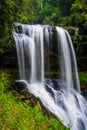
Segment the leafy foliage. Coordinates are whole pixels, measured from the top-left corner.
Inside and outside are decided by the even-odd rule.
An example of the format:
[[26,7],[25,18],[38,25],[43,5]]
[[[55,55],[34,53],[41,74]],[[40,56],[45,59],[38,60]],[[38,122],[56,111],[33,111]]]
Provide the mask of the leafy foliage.
[[38,1],[32,0],[21,0],[23,1],[17,0],[11,0],[5,1],[7,0],[1,0],[0,3],[0,13],[1,11],[0,20],[1,18],[0,25],[0,34],[1,36],[0,43],[5,43],[3,44],[10,42],[12,28],[13,26],[13,22],[27,23],[31,24],[34,23],[47,24],[56,25],[60,25],[58,24],[65,26],[71,25],[81,27],[85,29],[87,26],[87,4],[86,0],[54,0],[36,0]]
[[[8,74],[5,72],[1,72],[0,75],[0,79],[1,87],[2,87],[6,88],[4,89],[7,90],[12,89],[9,87],[14,86],[14,80],[11,75],[12,74]],[[2,91],[2,88],[1,89]]]
[[70,9],[71,9],[71,12],[69,16],[65,16],[64,18],[61,18],[61,22],[60,25],[67,26],[75,26],[79,28],[80,30],[80,34],[83,34],[87,32],[87,1],[85,0],[75,0],[75,1],[72,5]]
[[33,106],[33,109],[30,105],[30,101],[26,100],[25,101],[21,101],[19,97],[13,95],[11,91],[7,91],[7,90],[9,87],[11,88],[12,83],[7,81],[9,78],[9,74],[5,73],[7,72],[2,72],[0,76],[1,76],[0,85],[0,130],[31,130],[69,130],[69,128],[64,127],[60,121],[55,118],[50,114],[47,114],[43,113],[41,109],[40,109],[38,104]]
[[[75,42],[75,43],[79,44],[79,43],[83,42],[83,39],[79,39],[81,35],[86,35],[87,33],[87,0],[36,0],[15,0],[0,0],[0,51],[1,57],[5,52],[11,48],[10,51],[14,45],[13,43],[12,30],[14,30],[14,26],[13,23],[15,22],[29,24],[48,24],[54,26],[54,25],[59,26],[66,27],[73,26],[79,29],[79,36],[77,36],[76,36],[73,38]],[[87,40],[87,39],[85,40],[86,42]]]
[[81,84],[87,86],[87,72],[81,72],[83,73],[79,73],[79,76]]
[[77,24],[77,26],[85,31],[86,31],[87,25],[87,1],[85,0],[76,0],[72,6],[72,10],[73,12],[72,16],[74,20],[75,21],[73,21],[76,26]]

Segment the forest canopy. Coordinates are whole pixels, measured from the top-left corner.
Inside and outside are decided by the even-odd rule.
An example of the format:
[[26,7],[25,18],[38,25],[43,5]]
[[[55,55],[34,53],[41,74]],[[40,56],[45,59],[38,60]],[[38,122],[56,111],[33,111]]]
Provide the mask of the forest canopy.
[[[45,24],[61,26],[65,27],[68,26],[73,26],[77,27],[81,30],[81,34],[84,34],[87,30],[87,1],[85,0],[36,0],[38,1],[34,0],[0,0],[0,47],[6,46],[4,47],[10,46],[12,34],[13,24],[15,22],[29,24]],[[0,48],[0,52],[3,52],[3,50],[4,49]],[[4,42],[4,46],[3,44]]]

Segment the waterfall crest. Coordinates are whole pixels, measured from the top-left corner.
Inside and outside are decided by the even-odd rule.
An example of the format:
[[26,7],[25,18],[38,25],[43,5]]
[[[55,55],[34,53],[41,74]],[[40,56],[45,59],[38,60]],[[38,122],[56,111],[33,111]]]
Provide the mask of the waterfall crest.
[[[13,35],[15,40],[17,51],[18,60],[20,77],[19,82],[23,82],[27,88],[29,92],[33,94],[40,99],[44,106],[58,118],[62,121],[65,126],[70,126],[70,130],[87,130],[87,112],[86,107],[87,109],[87,103],[85,99],[81,96],[80,86],[77,69],[75,53],[73,47],[71,39],[68,32],[64,29],[59,27],[52,27],[48,25],[34,25],[16,24],[17,32],[13,32]],[[52,53],[51,52],[52,48],[55,52],[56,51],[58,66],[59,66],[57,70],[59,74],[59,75],[56,80],[51,78],[50,74],[52,70],[51,63],[51,56],[48,55]],[[48,77],[44,74],[49,71],[49,75]]]

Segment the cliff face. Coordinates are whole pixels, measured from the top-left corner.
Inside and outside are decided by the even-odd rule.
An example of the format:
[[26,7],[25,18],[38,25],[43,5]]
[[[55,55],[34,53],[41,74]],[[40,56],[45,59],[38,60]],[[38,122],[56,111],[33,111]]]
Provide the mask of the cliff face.
[[[13,69],[18,68],[17,57],[16,51],[16,47],[12,47],[5,50],[5,52],[1,53],[0,54],[0,69]],[[14,42],[14,44],[15,44],[15,43]]]
[[82,35],[81,34],[81,30],[80,32],[79,28],[73,27],[67,27],[66,29],[68,30],[71,36],[73,43],[76,54],[78,67],[79,71],[87,71],[87,35],[86,34]]
[[[64,29],[68,30],[69,34],[70,33],[72,41],[73,41],[74,48],[76,53],[77,60],[78,70],[81,71],[87,71],[87,37],[84,33],[84,35],[80,35],[81,33],[78,28],[74,27],[67,27]],[[18,68],[17,56],[16,51],[15,43],[13,41],[13,46],[10,46],[12,47],[7,49],[2,53],[0,53],[0,68],[8,68],[6,69],[11,68]],[[59,58],[56,56],[58,52],[56,52],[56,46],[55,41],[52,41],[55,45],[53,49],[46,54],[48,54],[52,56],[53,57],[54,57],[53,59]],[[53,68],[54,71],[56,68],[56,64],[57,66],[56,60],[54,61],[55,60],[50,61],[52,62],[51,65]]]

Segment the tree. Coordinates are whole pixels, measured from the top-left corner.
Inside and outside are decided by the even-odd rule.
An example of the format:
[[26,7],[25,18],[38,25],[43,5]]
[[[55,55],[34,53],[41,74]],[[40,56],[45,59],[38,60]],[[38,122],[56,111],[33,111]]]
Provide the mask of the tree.
[[10,43],[10,38],[11,30],[11,26],[14,20],[14,16],[15,6],[15,2],[12,0],[6,0],[8,1],[4,0],[0,0],[0,52],[3,53],[5,48],[10,48],[8,47],[11,45],[6,43]]
[[71,6],[71,10],[70,8],[71,12],[69,16],[65,16],[64,18],[60,18],[60,25],[63,26],[75,26],[79,28],[81,33],[82,34],[87,32],[87,1],[85,0],[75,0],[73,4]]
[[70,8],[71,9],[72,2],[73,4],[75,0],[58,0],[59,6],[62,13],[62,16],[66,17],[64,16],[69,16],[71,12]]
[[77,26],[81,29],[82,33],[86,33],[87,31],[87,0],[76,0],[72,5],[71,12],[72,10],[72,15],[71,16],[73,25],[76,26]]
[[25,23],[32,23],[33,20],[34,22],[37,18],[36,19],[38,12],[37,14],[39,6],[38,2],[34,1],[36,0],[31,1],[33,0],[14,0],[16,1],[12,0],[0,0],[0,47],[5,48],[6,46],[6,49],[8,45],[8,47],[12,44],[8,44],[11,43],[12,32],[13,24],[14,22]]

